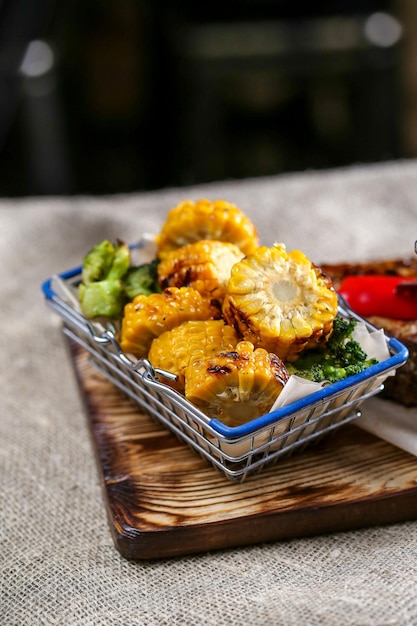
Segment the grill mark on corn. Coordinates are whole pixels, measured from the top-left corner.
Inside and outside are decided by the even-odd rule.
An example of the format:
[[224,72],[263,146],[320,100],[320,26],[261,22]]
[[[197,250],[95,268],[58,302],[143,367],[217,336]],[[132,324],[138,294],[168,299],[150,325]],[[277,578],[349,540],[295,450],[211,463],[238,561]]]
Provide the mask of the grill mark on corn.
[[253,326],[251,322],[249,317],[242,312],[238,307],[236,307],[233,301],[228,301],[227,306],[227,311],[223,311],[227,320],[228,324],[232,326],[240,337],[243,338],[244,336],[251,337],[256,341],[257,335],[254,331]]
[[232,369],[229,367],[225,365],[222,366],[218,365],[214,365],[212,366],[208,366],[207,368],[207,372],[211,374],[215,374],[226,375],[231,373]]
[[241,359],[244,360],[248,360],[246,356],[238,353],[237,351],[231,351],[227,352],[223,352],[220,356],[228,357],[232,359],[237,360]]
[[284,385],[289,381],[289,375],[284,363],[276,354],[270,353],[269,357],[271,363],[271,367],[277,380],[279,381]]

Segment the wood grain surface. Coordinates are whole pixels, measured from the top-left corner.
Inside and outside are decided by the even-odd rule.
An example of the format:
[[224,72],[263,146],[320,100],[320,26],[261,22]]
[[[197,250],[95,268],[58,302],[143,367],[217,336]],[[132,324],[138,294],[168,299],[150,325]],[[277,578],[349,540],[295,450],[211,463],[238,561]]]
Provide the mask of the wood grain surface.
[[87,354],[70,344],[71,354],[83,398],[103,489],[110,527],[116,547],[123,556],[132,559],[156,559],[256,544],[290,538],[303,537],[402,521],[417,519],[417,458],[354,426],[346,425],[303,452],[281,460],[240,484],[232,482],[152,418],[141,413],[137,407],[89,364]]

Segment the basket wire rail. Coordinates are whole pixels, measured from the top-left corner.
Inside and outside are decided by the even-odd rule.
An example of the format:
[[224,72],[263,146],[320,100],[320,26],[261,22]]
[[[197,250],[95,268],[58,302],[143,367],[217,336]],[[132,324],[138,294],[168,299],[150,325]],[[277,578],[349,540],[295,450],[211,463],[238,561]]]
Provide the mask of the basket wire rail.
[[[362,403],[382,391],[384,379],[406,362],[408,355],[406,347],[396,339],[385,337],[390,357],[360,373],[328,386],[303,398],[240,426],[228,427],[218,420],[210,418],[189,402],[183,396],[160,379],[176,378],[173,374],[154,368],[147,359],[134,360],[122,351],[117,340],[117,331],[113,325],[103,325],[88,320],[81,314],[75,294],[80,278],[80,267],[45,280],[41,287],[47,303],[62,319],[63,334],[88,353],[91,364],[136,404],[140,409],[155,418],[232,481],[240,482],[281,458],[302,449],[338,428],[360,417]],[[339,315],[354,318],[365,323],[371,331],[375,328],[357,315],[340,298]]]

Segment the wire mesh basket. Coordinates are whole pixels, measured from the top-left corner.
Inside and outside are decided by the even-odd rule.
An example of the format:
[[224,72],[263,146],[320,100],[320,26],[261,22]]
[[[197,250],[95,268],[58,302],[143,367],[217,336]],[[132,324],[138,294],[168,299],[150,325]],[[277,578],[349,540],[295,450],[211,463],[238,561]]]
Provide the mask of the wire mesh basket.
[[[240,426],[230,427],[216,419],[210,418],[168,385],[160,381],[170,377],[169,373],[153,368],[150,362],[145,359],[135,361],[120,349],[115,329],[111,326],[105,327],[87,320],[79,311],[75,294],[80,278],[81,268],[77,268],[46,280],[41,286],[48,305],[63,319],[63,331],[69,338],[88,352],[91,363],[145,412],[157,419],[232,481],[241,482],[251,475],[281,458],[302,449],[343,425],[361,416],[361,403],[383,390],[383,381],[407,361],[408,353],[406,347],[396,339],[385,337],[390,357],[370,367],[360,373],[325,387],[307,396]],[[344,302],[339,301],[339,315],[347,318],[351,317],[363,322],[371,331],[376,329],[349,309]]]

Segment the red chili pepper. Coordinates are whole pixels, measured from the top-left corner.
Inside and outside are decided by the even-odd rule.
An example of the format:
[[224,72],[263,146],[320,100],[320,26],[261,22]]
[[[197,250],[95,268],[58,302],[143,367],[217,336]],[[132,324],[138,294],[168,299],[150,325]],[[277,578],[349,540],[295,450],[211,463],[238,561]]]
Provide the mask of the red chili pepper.
[[364,317],[375,315],[396,319],[408,320],[417,319],[417,282],[397,276],[367,275],[351,276],[344,278],[338,291],[345,299],[349,306],[360,315]]

